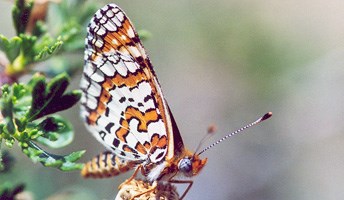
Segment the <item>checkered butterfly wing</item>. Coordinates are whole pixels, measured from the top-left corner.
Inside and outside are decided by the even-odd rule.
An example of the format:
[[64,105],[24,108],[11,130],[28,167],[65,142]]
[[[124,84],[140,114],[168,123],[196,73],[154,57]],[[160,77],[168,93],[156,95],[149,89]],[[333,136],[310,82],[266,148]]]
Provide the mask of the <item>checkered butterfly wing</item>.
[[81,82],[81,88],[83,92],[81,103],[81,115],[91,133],[106,147],[122,159],[140,162],[148,160],[152,163],[156,163],[164,159],[173,157],[176,145],[180,150],[183,146],[180,135],[163,95],[149,59],[133,26],[125,14],[117,5],[111,4],[105,6],[96,13],[90,22],[86,39],[85,62],[84,70]]

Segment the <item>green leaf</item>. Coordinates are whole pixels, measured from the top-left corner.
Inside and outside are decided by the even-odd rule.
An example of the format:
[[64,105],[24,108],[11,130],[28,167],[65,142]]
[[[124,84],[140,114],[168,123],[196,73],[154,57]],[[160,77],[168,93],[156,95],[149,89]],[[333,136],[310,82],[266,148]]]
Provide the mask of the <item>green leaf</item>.
[[59,75],[52,79],[48,85],[46,84],[45,79],[42,78],[41,80],[37,79],[35,83],[34,81],[34,86],[32,94],[33,102],[32,106],[27,116],[27,118],[31,121],[47,115],[52,114],[59,111],[64,110],[69,108],[79,101],[81,94],[77,91],[73,91],[63,95],[66,89],[69,84],[68,74],[64,73]]
[[26,28],[33,5],[33,1],[17,0],[15,2],[15,4],[12,10],[12,14],[13,22],[18,36],[20,33],[24,33]]
[[24,86],[25,85],[19,84],[14,84],[13,86],[12,84],[13,92],[13,101],[14,103],[18,103],[18,100],[22,98],[25,95],[27,90],[26,89]]
[[21,39],[19,56],[18,54],[8,66],[7,65],[7,70],[8,74],[20,74],[26,69],[27,65],[33,62],[34,57],[36,54],[33,48],[35,43],[36,43],[37,37],[23,34],[20,34],[19,37]]
[[138,33],[140,39],[144,41],[150,39],[152,36],[151,32],[150,32],[147,30],[141,29],[143,30],[139,30]]
[[42,61],[47,59],[51,56],[58,51],[63,44],[63,41],[59,40],[53,44],[48,46],[44,46],[43,48],[40,48],[39,52],[37,54],[34,58],[34,61]]
[[[8,134],[13,135],[16,131],[15,124],[14,126],[13,109],[13,100],[12,102],[13,91],[8,87],[10,86],[6,85],[2,88],[2,97],[0,100],[0,104],[1,112],[3,117],[3,121],[5,125],[3,129],[4,132]],[[13,84],[16,85],[16,84],[17,83]]]
[[24,34],[20,34],[19,36],[22,40],[21,52],[26,59],[30,61],[26,63],[29,63],[33,61],[35,55],[37,54],[34,48],[34,44],[35,45],[37,41],[37,37],[35,36],[28,35]]
[[84,150],[82,151],[80,151],[74,152],[66,156],[64,156],[65,161],[61,167],[60,169],[63,171],[81,170],[83,168],[84,164],[80,163],[74,163],[78,160],[83,156],[86,151]]
[[43,133],[36,128],[36,124],[34,128],[30,130],[31,123],[28,123],[27,127],[29,128],[26,130],[29,138],[32,140],[34,140],[43,134]]
[[77,163],[65,162],[60,168],[60,170],[64,171],[68,171],[81,170],[84,166],[84,164],[82,163]]
[[60,148],[66,146],[72,142],[74,135],[72,129],[72,125],[65,120],[61,117],[56,115],[52,117],[49,117],[44,120],[38,125],[38,130],[44,133],[39,137],[35,140],[40,143],[52,148]]
[[63,171],[67,171],[78,170],[82,169],[83,165],[82,163],[74,163],[86,152],[84,151],[80,151],[74,152],[68,155],[64,156],[57,155],[49,153],[40,148],[39,146],[32,142],[29,142],[29,146],[27,149],[23,149],[31,159],[35,158],[36,160],[41,162],[44,166],[53,167],[57,168]]
[[19,55],[21,43],[22,43],[22,39],[20,37],[16,36],[12,38],[9,40],[3,35],[0,34],[0,50],[2,50],[6,55],[10,62],[12,63],[17,56]]
[[27,115],[27,118],[29,122],[34,120],[38,118],[40,118],[36,116],[38,115],[40,110],[43,109],[42,106],[45,102],[45,94],[46,88],[45,77],[41,76],[38,76],[34,78],[35,80],[31,82],[35,85],[33,85],[32,94],[32,102],[31,107]]
[[16,198],[15,196],[19,193],[24,191],[25,187],[25,185],[23,184],[19,184],[15,186],[13,186],[9,183],[7,182],[3,182],[5,183],[1,183],[0,188],[0,199],[5,200],[17,199]]
[[67,88],[69,84],[70,80],[67,74],[63,73],[63,74],[57,76],[48,83],[47,87],[47,91],[50,91],[47,93],[47,97],[53,99],[57,97],[61,97]]
[[7,147],[11,148],[13,145],[15,141],[13,137],[8,137],[10,138],[5,138],[5,143]]
[[52,157],[48,157],[44,162],[43,164],[48,167],[52,167],[59,168],[63,165],[63,159],[59,160],[61,159],[56,160],[56,159]]
[[70,162],[74,162],[78,160],[83,156],[86,151],[84,150],[82,151],[80,151],[74,152],[64,157],[66,161]]
[[30,141],[30,142],[26,143],[28,144],[28,146],[22,149],[23,153],[27,155],[32,161],[36,163],[37,162],[42,162],[44,161],[44,157],[41,155],[45,155],[45,151],[38,147],[37,145]]
[[73,91],[67,93],[61,97],[51,102],[48,109],[46,109],[45,115],[52,114],[60,111],[65,110],[71,107],[77,103],[80,100],[81,96],[81,92],[77,90],[73,90]]
[[15,123],[19,132],[23,132],[25,129],[27,124],[26,120],[22,120],[15,118]]

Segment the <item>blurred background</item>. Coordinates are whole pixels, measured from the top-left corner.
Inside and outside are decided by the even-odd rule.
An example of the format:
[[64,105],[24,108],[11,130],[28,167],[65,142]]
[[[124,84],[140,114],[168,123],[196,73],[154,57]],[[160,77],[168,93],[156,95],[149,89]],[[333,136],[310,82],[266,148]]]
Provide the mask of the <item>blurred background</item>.
[[[269,111],[273,111],[273,118],[215,147],[201,155],[208,158],[208,164],[199,175],[193,179],[195,183],[185,199],[273,200],[278,199],[310,200],[317,199],[344,199],[344,126],[342,122],[344,118],[344,20],[344,1],[298,0],[284,1],[262,0],[250,1],[246,0],[184,1],[131,1],[119,0],[115,2],[127,13],[137,30],[146,29],[153,35],[143,43],[154,66],[166,97],[175,117],[187,148],[193,151],[206,133],[208,125],[216,123],[217,133],[204,144],[209,144],[228,133],[254,120]],[[11,173],[0,177],[0,181],[24,182],[36,199],[112,199],[117,193],[117,186],[133,174],[130,172],[114,178],[100,180],[84,179],[76,172],[65,173],[33,163],[16,147],[9,152],[14,153],[16,163]],[[76,134],[73,143],[63,150],[55,151],[59,153],[87,149],[82,161],[87,161],[105,149],[86,130],[79,116],[79,108],[77,106],[62,114],[73,122]],[[10,37],[15,35],[11,20],[11,10],[12,2],[1,0],[0,5],[0,33]],[[73,89],[78,87],[80,75],[73,77]],[[99,7],[111,1],[100,1]],[[179,191],[184,191],[184,186],[178,186]],[[82,63],[82,54],[77,58]]]

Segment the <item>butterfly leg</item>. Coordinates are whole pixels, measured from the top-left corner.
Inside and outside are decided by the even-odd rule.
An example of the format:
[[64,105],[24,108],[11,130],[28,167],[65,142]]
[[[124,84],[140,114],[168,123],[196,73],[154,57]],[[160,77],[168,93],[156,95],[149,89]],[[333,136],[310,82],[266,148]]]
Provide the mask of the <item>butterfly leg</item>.
[[193,184],[193,181],[191,180],[177,180],[173,179],[177,174],[176,172],[173,176],[172,175],[168,181],[169,183],[182,184],[188,184],[187,188],[186,189],[180,198],[180,200],[182,200],[186,195],[191,188]]
[[136,177],[138,172],[141,170],[142,166],[143,165],[139,165],[135,170],[133,174],[130,178],[126,180],[121,184],[120,185],[118,188],[121,189],[123,185],[126,185],[130,183],[128,182],[131,182],[134,178],[135,180],[135,176]]
[[182,200],[186,195],[191,188],[193,184],[193,181],[191,180],[169,180],[169,183],[182,184],[188,184],[187,188],[184,192],[180,198],[180,200]]

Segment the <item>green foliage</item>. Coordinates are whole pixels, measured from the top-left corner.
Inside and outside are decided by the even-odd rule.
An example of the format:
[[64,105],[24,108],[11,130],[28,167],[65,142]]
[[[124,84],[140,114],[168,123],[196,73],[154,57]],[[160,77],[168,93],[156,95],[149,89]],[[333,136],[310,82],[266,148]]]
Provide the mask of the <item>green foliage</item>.
[[18,35],[25,32],[26,27],[29,20],[29,16],[30,16],[33,5],[33,1],[32,0],[28,1],[22,0],[16,0],[15,3],[15,4],[12,10],[12,16],[14,24],[17,34]]
[[[82,0],[63,0],[59,3],[49,3],[49,10],[48,17],[32,24],[29,18],[35,5],[33,0],[16,0],[12,12],[13,25],[16,31],[16,36],[8,38],[0,33],[0,49],[7,57],[9,64],[5,66],[5,70],[0,70],[0,76],[11,81],[0,80],[0,84],[9,83],[13,85],[0,85],[0,151],[3,146],[12,148],[14,144],[18,144],[24,154],[34,162],[39,162],[45,166],[59,169],[63,171],[79,170],[83,167],[83,163],[76,163],[86,151],[72,152],[66,155],[58,155],[48,152],[49,149],[63,148],[71,143],[74,137],[73,128],[69,121],[56,114],[70,108],[80,100],[81,94],[79,90],[66,91],[70,81],[68,74],[72,74],[83,66],[83,60],[84,40],[86,33],[86,26],[90,18],[99,6]],[[0,199],[14,199],[15,195],[23,191],[25,185],[12,185],[8,182],[0,181]],[[0,173],[8,173],[14,163],[14,158],[10,156],[9,152],[1,150],[0,155]],[[35,70],[42,72],[48,76],[49,80],[40,73],[34,74],[28,83],[16,83],[23,74],[31,74]],[[39,69],[35,68],[39,62],[44,67]]]
[[7,73],[11,75],[15,75],[17,76],[23,73],[27,69],[28,65],[37,62],[42,61],[48,58],[52,55],[57,52],[63,43],[61,38],[54,39],[47,35],[40,38],[35,37],[37,36],[32,36],[24,34],[21,34],[10,39],[6,38],[5,36],[0,34],[0,50],[4,52],[9,60],[11,65],[6,66]]
[[22,42],[22,40],[18,37],[17,36],[12,38],[13,39],[7,39],[5,36],[1,35],[0,36],[0,50],[2,50],[6,55],[10,62],[13,62],[15,58],[19,55],[20,50],[20,46]]
[[42,37],[41,43],[37,43],[36,46],[34,60],[35,62],[44,60],[48,58],[55,52],[57,52],[64,42],[60,39],[62,38],[56,38],[58,39],[54,40],[50,37],[48,35],[44,35],[46,36]]
[[35,162],[41,162],[44,166],[57,168],[63,171],[66,171],[79,170],[83,167],[83,163],[74,163],[81,158],[81,156],[86,152],[84,151],[71,152],[73,153],[64,156],[52,154],[45,151],[40,147],[36,144],[34,142],[30,141],[27,148],[23,149],[23,152]]
[[[49,18],[52,28],[43,21],[38,21],[34,26],[34,28],[31,34],[26,34],[26,30],[33,6],[33,1],[16,0],[12,12],[13,23],[17,33],[17,35],[12,38],[8,38],[1,34],[0,35],[0,50],[4,52],[10,63],[6,68],[6,72],[9,76],[18,77],[30,70],[31,64],[43,61],[58,53],[82,51],[84,47],[84,40],[85,30],[84,25],[96,8],[93,4],[87,4],[83,1],[73,0],[75,1],[63,1],[59,4],[52,4],[53,17]],[[82,56],[80,56],[78,67],[82,66]],[[75,12],[75,7],[82,8]],[[65,69],[71,66],[66,65]]]
[[23,152],[35,162],[40,162],[44,165],[58,168],[62,170],[70,170],[79,169],[83,166],[73,162],[80,158],[84,152],[80,151],[64,156],[60,156],[48,153],[39,147],[35,142],[39,143],[52,148],[60,148],[70,144],[73,138],[73,133],[71,124],[61,117],[57,115],[46,116],[69,108],[79,101],[81,95],[80,91],[65,92],[69,83],[69,78],[65,73],[57,76],[47,83],[45,77],[41,75],[35,75],[27,85],[23,84],[4,85],[2,88],[2,97],[0,100],[0,109],[3,116],[3,122],[0,123],[0,142],[4,141],[8,147],[12,147],[15,141],[17,141]]
[[31,121],[39,118],[43,116],[47,115],[67,109],[76,103],[80,99],[81,95],[80,91],[75,91],[69,92],[65,94],[64,93],[66,89],[69,84],[69,80],[66,74],[62,74],[57,76],[53,79],[47,84],[45,78],[42,76],[38,76],[32,80],[33,87],[32,89],[33,103],[26,117]]
[[9,151],[5,151],[1,152],[0,150],[0,173],[4,173],[10,171],[12,167],[14,164],[14,158],[10,155]]
[[5,182],[0,184],[0,199],[3,200],[11,200],[15,199],[15,195],[17,195],[19,193],[24,191],[25,185],[23,184],[19,184],[15,186],[11,186],[9,183]]
[[[49,8],[51,12],[47,19],[49,23],[46,27],[52,35],[55,35],[64,42],[59,51],[60,54],[47,61],[54,64],[54,68],[46,68],[44,72],[50,76],[54,76],[62,72],[66,72],[71,75],[75,73],[79,68],[83,66],[83,56],[79,54],[83,52],[85,46],[84,41],[86,34],[86,26],[88,25],[90,17],[94,14],[99,7],[94,3],[90,3],[83,0],[65,0],[58,4],[52,4]],[[69,59],[68,61],[64,58],[73,55],[78,54],[79,59]],[[68,55],[62,54],[68,51]],[[79,9],[75,12],[75,8]]]
[[[43,165],[58,168],[62,170],[69,170],[80,169],[82,165],[74,162],[81,157],[84,151],[75,152],[65,156],[51,154],[42,149],[37,143],[52,148],[61,148],[71,143],[74,134],[70,123],[55,113],[68,109],[80,100],[81,95],[80,91],[75,91],[65,92],[70,81],[67,74],[61,72],[68,72],[75,71],[75,69],[69,70],[71,64],[78,67],[82,66],[82,55],[78,62],[58,62],[66,59],[57,54],[66,52],[75,52],[83,50],[84,46],[85,25],[89,18],[96,11],[96,6],[87,4],[83,1],[77,0],[63,1],[59,4],[50,4],[52,12],[48,21],[52,26],[43,21],[39,21],[35,24],[31,34],[26,33],[29,20],[33,6],[33,1],[16,0],[12,12],[13,23],[16,30],[17,36],[8,38],[0,34],[0,50],[4,52],[10,63],[6,66],[5,73],[10,77],[19,78],[21,75],[29,72],[35,63],[44,61],[56,55],[52,62],[47,62],[48,66],[57,64],[58,68],[52,67],[46,67],[48,74],[55,78],[47,82],[44,76],[35,74],[28,84],[16,83],[12,85],[5,85],[1,87],[0,109],[2,116],[0,116],[0,146],[3,142],[7,147],[11,148],[16,141],[21,148],[23,152],[35,162],[41,162]],[[5,160],[0,154],[0,167],[5,168]],[[75,7],[81,8],[75,13]]]
[[39,136],[37,139],[38,142],[47,146],[54,148],[61,148],[71,143],[73,139],[72,126],[72,125],[59,116],[55,116],[53,117],[48,117],[37,125],[42,131],[43,129],[43,133],[40,138]]
[[[70,123],[54,113],[68,109],[79,101],[81,95],[80,91],[75,91],[65,92],[70,80],[66,74],[61,72],[68,72],[75,71],[75,69],[69,70],[71,64],[78,67],[82,66],[82,55],[78,62],[58,62],[66,59],[57,54],[67,52],[75,52],[83,50],[84,46],[85,24],[95,11],[97,6],[87,4],[83,1],[78,0],[64,1],[58,4],[50,3],[52,14],[48,21],[51,25],[47,24],[43,21],[38,21],[34,26],[32,32],[28,34],[26,31],[33,6],[33,1],[16,0],[12,12],[13,23],[16,30],[17,35],[12,38],[8,38],[0,34],[0,50],[4,52],[10,63],[6,67],[5,72],[8,76],[17,78],[24,74],[29,72],[35,63],[47,60],[54,55],[58,55],[51,62],[47,62],[48,66],[59,65],[58,70],[54,67],[46,67],[48,74],[54,77],[51,81],[47,82],[45,77],[40,75],[34,75],[29,84],[15,83],[10,86],[5,84],[1,89],[0,109],[2,116],[0,116],[0,146],[3,142],[7,147],[11,148],[16,141],[21,148],[23,152],[35,162],[41,162],[43,165],[58,168],[62,170],[69,170],[80,169],[82,165],[74,162],[81,157],[84,151],[75,152],[65,156],[51,154],[42,149],[37,143],[52,148],[61,148],[71,143],[74,134]],[[75,13],[75,7],[81,8]],[[2,169],[6,166],[2,164]]]

